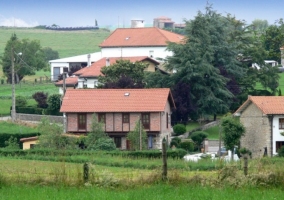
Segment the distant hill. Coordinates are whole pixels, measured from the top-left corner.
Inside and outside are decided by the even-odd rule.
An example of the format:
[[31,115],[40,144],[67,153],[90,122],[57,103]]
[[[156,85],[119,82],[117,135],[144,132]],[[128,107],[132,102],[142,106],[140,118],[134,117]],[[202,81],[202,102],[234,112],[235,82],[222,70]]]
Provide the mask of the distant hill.
[[26,38],[32,40],[39,40],[42,47],[50,47],[54,50],[59,51],[59,57],[62,58],[66,57],[79,55],[99,51],[100,49],[98,46],[102,41],[110,35],[110,31],[106,29],[87,30],[69,31],[56,31],[43,29],[29,28],[20,28],[4,27],[0,27],[0,56],[2,56],[7,42],[10,38],[14,32],[20,40]]

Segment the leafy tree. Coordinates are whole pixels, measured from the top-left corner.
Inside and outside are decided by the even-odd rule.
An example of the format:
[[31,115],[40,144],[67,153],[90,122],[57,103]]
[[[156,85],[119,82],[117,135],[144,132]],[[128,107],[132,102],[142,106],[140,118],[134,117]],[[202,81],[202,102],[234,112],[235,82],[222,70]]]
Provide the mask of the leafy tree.
[[243,125],[236,119],[230,116],[226,117],[224,117],[221,122],[222,129],[223,135],[223,139],[226,149],[231,150],[232,153],[231,160],[233,160],[233,154],[235,146],[239,145],[240,140],[243,135],[244,135],[245,131],[245,129]]
[[32,95],[32,96],[35,100],[37,103],[39,108],[47,108],[48,106],[47,102],[48,94],[48,93],[41,92],[37,92]]
[[268,53],[268,56],[264,59],[270,60],[274,60],[280,63],[281,61],[281,57],[280,46],[281,48],[284,44],[284,25],[282,21],[283,20],[280,20],[279,25],[275,24],[268,27],[265,32],[262,36],[263,44],[265,49]]
[[163,73],[159,70],[154,71],[156,72],[144,72],[144,77],[145,87],[148,88],[167,88],[172,87],[173,83],[174,84],[170,75],[171,74]]
[[267,20],[256,19],[254,20],[253,20],[251,24],[252,26],[252,30],[256,31],[259,34],[263,34],[267,29],[269,25]]
[[140,133],[141,131],[142,145],[142,149],[147,149],[147,135],[146,131],[142,128],[142,124],[141,126],[139,119],[136,123],[134,130],[129,132],[127,135],[127,139],[130,141],[130,145],[132,150],[140,150]]
[[25,97],[23,96],[16,96],[16,106],[21,107],[25,107],[27,105],[27,101]]
[[76,139],[72,137],[62,136],[63,130],[62,131],[62,126],[58,126],[60,125],[54,123],[52,124],[47,117],[43,117],[41,121],[38,126],[38,130],[40,134],[39,138],[39,142],[37,146],[39,148],[61,149],[72,149],[76,148]]
[[[27,75],[34,75],[36,71],[41,69],[46,68],[47,64],[44,53],[41,49],[40,41],[34,40],[31,41],[28,39],[19,40],[16,35],[17,34],[12,34],[11,38],[6,44],[3,57],[2,58],[3,73],[7,78],[8,82],[11,83],[12,78],[12,73],[11,68],[12,64],[11,60],[13,56],[14,58],[15,79],[15,83],[17,83],[21,80]],[[22,55],[18,55],[19,52]]]
[[198,151],[200,151],[200,147],[205,138],[209,137],[207,136],[209,135],[205,132],[201,131],[196,131],[192,133],[190,137],[191,137],[191,138],[196,144],[198,148]]
[[108,138],[107,134],[105,133],[104,128],[103,129],[104,124],[100,122],[98,122],[98,120],[95,113],[94,115],[93,113],[91,126],[91,130],[88,134],[86,139],[86,143],[87,149],[93,150],[96,149],[97,144],[96,143],[98,139],[103,138]]
[[46,47],[41,50],[44,52],[45,57],[45,61],[47,62],[51,60],[54,60],[59,58],[59,54],[58,51],[56,51],[49,47]]
[[109,88],[143,88],[144,86],[143,80],[144,78],[144,71],[147,67],[146,63],[138,62],[133,63],[128,60],[117,60],[115,64],[108,66],[102,68],[101,71],[103,75],[99,77],[99,81],[102,85],[102,87]]
[[259,77],[258,75],[259,81],[265,89],[269,89],[271,90],[273,95],[275,95],[277,89],[279,85],[279,81],[280,77],[279,74],[279,70],[277,66],[273,67],[271,65],[267,65],[263,67],[259,70]]

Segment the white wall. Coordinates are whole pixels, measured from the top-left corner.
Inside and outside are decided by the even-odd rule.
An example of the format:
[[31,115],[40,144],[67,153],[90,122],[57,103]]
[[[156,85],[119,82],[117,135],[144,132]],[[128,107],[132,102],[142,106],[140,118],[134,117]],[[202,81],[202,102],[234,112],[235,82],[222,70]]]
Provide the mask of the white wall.
[[54,80],[55,77],[52,76],[54,76],[53,72],[53,68],[56,67],[60,67],[60,74],[63,73],[63,68],[67,67],[69,70],[69,63],[65,62],[67,63],[51,63],[51,80]]
[[[87,79],[82,78],[78,78],[78,84],[77,88],[84,88],[84,86],[85,84],[87,88],[95,88],[95,86],[97,86],[98,80],[98,79],[94,77],[95,78],[85,78]],[[96,85],[95,84],[96,82]]]
[[279,133],[284,132],[284,129],[279,129],[279,118],[284,118],[284,115],[280,115],[278,116],[274,116],[273,121],[273,153],[272,151],[273,155],[276,154],[277,154],[276,149],[276,141],[284,141],[284,136],[283,136]]
[[166,50],[166,47],[126,47],[122,48],[102,48],[101,50],[103,58],[104,57],[121,57],[140,56],[150,56],[150,51],[153,55],[153,58],[166,58],[167,56],[171,56],[174,54],[171,52]]

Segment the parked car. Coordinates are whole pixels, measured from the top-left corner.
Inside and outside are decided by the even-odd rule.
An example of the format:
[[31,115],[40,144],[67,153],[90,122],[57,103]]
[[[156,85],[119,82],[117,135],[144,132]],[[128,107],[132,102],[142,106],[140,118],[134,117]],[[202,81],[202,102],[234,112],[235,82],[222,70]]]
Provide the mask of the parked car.
[[[228,155],[228,151],[227,151],[226,147],[221,147],[221,152],[220,156],[224,156]],[[216,156],[219,156],[220,149],[219,149],[216,154]]]

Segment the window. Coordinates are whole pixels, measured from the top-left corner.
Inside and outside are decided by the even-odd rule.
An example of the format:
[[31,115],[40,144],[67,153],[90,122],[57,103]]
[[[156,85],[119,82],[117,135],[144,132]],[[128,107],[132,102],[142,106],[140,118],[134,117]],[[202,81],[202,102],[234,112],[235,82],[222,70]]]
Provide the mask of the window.
[[105,123],[105,113],[99,113],[98,116],[98,121],[102,123]]
[[276,141],[276,152],[278,152],[278,151],[284,144],[284,142],[282,141]]
[[284,118],[279,118],[279,129],[284,129]]
[[116,148],[121,148],[121,137],[114,137],[113,139],[116,146]]
[[148,113],[142,113],[142,124],[144,128],[145,129],[149,129],[150,127],[150,114]]
[[166,128],[168,128],[168,126],[169,120],[168,122],[169,118],[168,120],[169,117],[167,112],[166,114]]
[[86,130],[86,114],[78,114],[78,129],[81,130]]
[[68,72],[68,67],[64,67],[63,70],[63,72]]
[[122,115],[123,119],[123,123],[129,123],[129,113],[123,113]]

